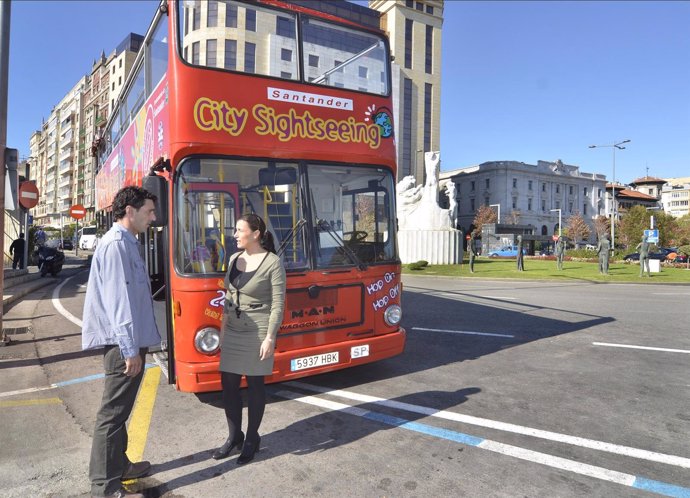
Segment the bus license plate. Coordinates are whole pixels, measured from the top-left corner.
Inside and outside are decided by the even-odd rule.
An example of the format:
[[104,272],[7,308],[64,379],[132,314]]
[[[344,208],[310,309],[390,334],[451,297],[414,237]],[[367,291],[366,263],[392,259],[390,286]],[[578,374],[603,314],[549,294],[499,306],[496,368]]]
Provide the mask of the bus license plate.
[[297,371],[305,369],[318,367],[338,363],[339,359],[339,352],[332,352],[308,357],[293,359],[291,361],[291,371]]

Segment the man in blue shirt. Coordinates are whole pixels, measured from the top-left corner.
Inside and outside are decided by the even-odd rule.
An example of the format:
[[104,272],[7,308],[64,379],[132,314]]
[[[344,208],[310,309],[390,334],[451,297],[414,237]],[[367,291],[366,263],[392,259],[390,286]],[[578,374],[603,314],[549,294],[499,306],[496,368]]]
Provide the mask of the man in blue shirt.
[[112,207],[115,223],[99,242],[92,260],[83,313],[82,340],[83,349],[103,348],[105,376],[104,395],[96,418],[89,472],[92,496],[125,497],[143,497],[142,494],[127,493],[120,481],[141,477],[150,471],[150,462],[131,463],[126,455],[127,439],[126,421],[130,416],[143,375],[145,355],[148,347],[158,344],[161,340],[155,321],[149,279],[136,237],[139,233],[144,232],[155,219],[155,196],[142,188],[130,186],[122,189],[116,194]]

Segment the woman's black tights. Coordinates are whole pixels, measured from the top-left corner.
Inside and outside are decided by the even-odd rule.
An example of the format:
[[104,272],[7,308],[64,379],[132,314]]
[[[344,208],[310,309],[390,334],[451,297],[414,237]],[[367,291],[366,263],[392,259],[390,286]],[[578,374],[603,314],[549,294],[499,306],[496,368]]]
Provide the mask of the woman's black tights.
[[[242,414],[242,401],[240,391],[240,383],[242,376],[238,374],[225,372],[221,372],[222,392],[223,403],[229,430],[229,437],[234,440],[241,430]],[[252,441],[256,441],[259,435],[258,433],[265,409],[265,393],[264,376],[246,376],[248,388],[247,392],[248,404],[248,422],[246,436],[247,440]]]

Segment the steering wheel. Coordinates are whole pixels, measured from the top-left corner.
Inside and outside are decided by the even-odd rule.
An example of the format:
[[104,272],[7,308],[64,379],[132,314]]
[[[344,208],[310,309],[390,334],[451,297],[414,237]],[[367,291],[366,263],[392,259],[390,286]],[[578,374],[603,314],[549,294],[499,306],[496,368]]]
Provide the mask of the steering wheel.
[[368,233],[364,231],[354,230],[356,231],[348,232],[344,232],[343,235],[350,235],[349,242],[362,242],[367,238],[368,234]]

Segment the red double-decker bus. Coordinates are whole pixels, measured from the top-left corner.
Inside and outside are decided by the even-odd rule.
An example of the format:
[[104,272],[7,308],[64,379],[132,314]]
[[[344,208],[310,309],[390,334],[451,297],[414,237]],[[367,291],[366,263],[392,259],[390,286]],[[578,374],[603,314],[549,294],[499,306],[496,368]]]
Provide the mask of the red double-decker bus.
[[345,2],[249,0],[161,2],[100,143],[102,161],[96,181],[97,205],[103,225],[112,221],[109,212],[114,193],[124,185],[143,185],[159,196],[158,225],[140,237],[152,281],[160,330],[166,332],[159,358],[167,356],[168,377],[180,390],[194,392],[219,390],[219,331],[224,295],[223,280],[229,256],[236,250],[234,238],[235,222],[242,214],[253,212],[262,216],[276,240],[287,274],[286,312],[278,335],[274,370],[267,382],[292,379],[380,360],[403,352],[406,332],[400,327],[400,265],[396,244],[395,185],[396,171],[392,111],[389,44],[371,10]]

